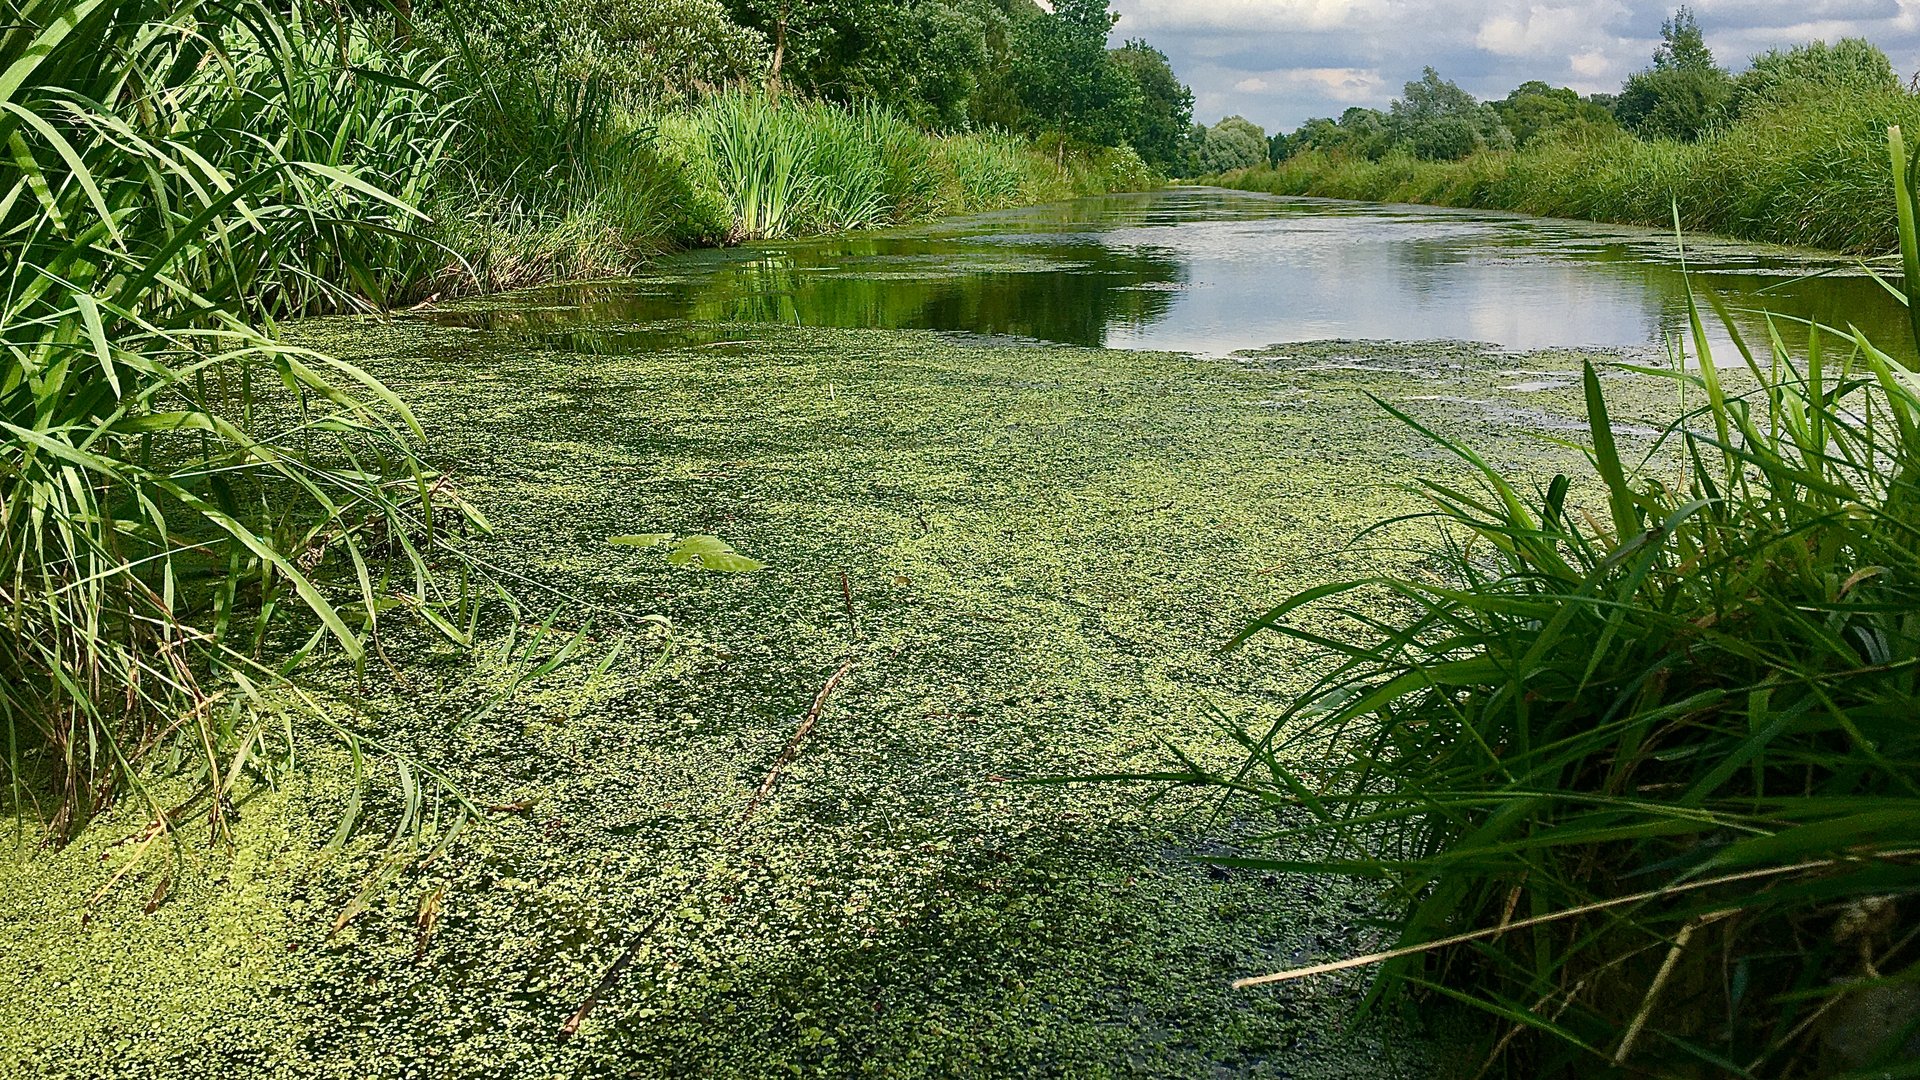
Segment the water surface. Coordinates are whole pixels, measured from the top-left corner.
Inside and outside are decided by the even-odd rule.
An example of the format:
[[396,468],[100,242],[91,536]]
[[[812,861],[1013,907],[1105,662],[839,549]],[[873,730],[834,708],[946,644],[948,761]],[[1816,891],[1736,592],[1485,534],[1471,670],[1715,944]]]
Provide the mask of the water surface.
[[[1658,348],[1686,327],[1686,280],[1675,236],[1661,231],[1490,212],[1282,197],[1204,188],[1102,197],[947,220],[926,226],[690,253],[665,259],[635,280],[539,289],[511,310],[447,312],[438,317],[494,327],[684,320],[946,330],[1089,346],[1186,351],[1215,356],[1275,344],[1319,339],[1470,340],[1516,349],[1556,347]],[[1763,309],[1777,313],[1785,337],[1801,338],[1795,319],[1858,327],[1909,355],[1903,309],[1854,262],[1814,252],[1690,237],[1685,259],[1695,285],[1721,295],[1746,335],[1764,341]],[[574,343],[583,348],[634,346],[587,335]],[[1716,330],[1719,363],[1734,360],[1726,335]]]

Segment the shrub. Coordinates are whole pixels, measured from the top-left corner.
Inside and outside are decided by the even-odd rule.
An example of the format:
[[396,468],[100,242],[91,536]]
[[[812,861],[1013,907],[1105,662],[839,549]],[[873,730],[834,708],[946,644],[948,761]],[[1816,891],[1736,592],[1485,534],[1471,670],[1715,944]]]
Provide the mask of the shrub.
[[1266,159],[1267,145],[1264,130],[1242,116],[1228,116],[1210,127],[1197,131],[1196,164],[1202,174],[1215,174],[1256,165]]
[[1887,54],[1862,38],[1847,38],[1829,46],[1822,40],[1784,50],[1772,50],[1753,57],[1749,69],[1735,78],[1727,108],[1728,114],[1736,117],[1754,110],[1825,98],[1891,94],[1900,87]]
[[471,50],[478,60],[475,70],[509,76],[531,68],[568,87],[596,84],[615,99],[633,106],[692,102],[700,93],[760,79],[765,73],[770,46],[761,32],[735,24],[720,0],[458,0],[439,0],[416,6],[416,18],[426,33],[450,48]]

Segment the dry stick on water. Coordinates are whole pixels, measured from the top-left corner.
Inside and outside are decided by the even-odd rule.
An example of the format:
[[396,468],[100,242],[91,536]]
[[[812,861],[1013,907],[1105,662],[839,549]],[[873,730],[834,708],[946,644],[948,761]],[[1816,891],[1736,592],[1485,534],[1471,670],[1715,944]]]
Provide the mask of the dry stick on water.
[[[741,828],[747,825],[762,802],[776,785],[782,769],[792,761],[817,723],[831,695],[853,666],[854,658],[849,656],[826,682],[799,726],[750,800],[738,823]],[[635,937],[559,1030],[559,1040],[565,1042],[576,1034],[587,1016],[612,988],[638,955],[644,944],[667,916],[667,909],[662,909]],[[705,877],[704,873],[688,891],[698,887]]]
[[854,659],[850,657],[834,673],[822,688],[805,717],[750,800],[741,818],[741,825],[746,824],[763,800],[772,792],[784,767],[796,757],[802,745],[817,723],[828,699],[852,666]]

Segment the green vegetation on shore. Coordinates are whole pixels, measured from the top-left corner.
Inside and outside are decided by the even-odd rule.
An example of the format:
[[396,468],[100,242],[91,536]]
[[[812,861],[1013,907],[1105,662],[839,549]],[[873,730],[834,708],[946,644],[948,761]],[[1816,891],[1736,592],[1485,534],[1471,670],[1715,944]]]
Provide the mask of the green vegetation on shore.
[[[1244,736],[1252,755],[1236,772],[1191,777],[1249,795],[1274,818],[1273,852],[1242,865],[1379,878],[1401,908],[1394,948],[1317,970],[1378,967],[1371,1002],[1404,991],[1441,994],[1482,1009],[1485,1063],[1513,1075],[1639,1074],[1810,1077],[1899,1075],[1920,1047],[1920,936],[1913,909],[1920,882],[1920,502],[1920,378],[1854,329],[1813,326],[1803,351],[1791,350],[1776,326],[1715,366],[1696,295],[1688,293],[1691,355],[1639,373],[1670,382],[1686,409],[1644,454],[1622,447],[1611,396],[1591,363],[1583,371],[1587,466],[1542,483],[1388,405],[1391,412],[1475,474],[1472,484],[1429,478],[1420,573],[1342,578],[1296,594],[1237,636],[1236,644],[1272,631],[1327,652],[1326,675],[1276,723]],[[1897,127],[1888,132],[1894,227],[1906,272],[1900,288],[1920,344],[1920,240],[1908,153]],[[1275,984],[1316,973],[1310,965],[1246,982]],[[1325,844],[1325,856],[1298,855],[1303,841]]]
[[801,4],[734,0],[422,0],[404,20],[375,15],[355,22],[438,65],[460,104],[459,172],[422,204],[441,224],[434,236],[466,262],[447,266],[419,295],[628,273],[657,252],[763,238],[909,223],[935,217],[1159,185],[1191,113],[1191,97],[1159,54],[1141,41],[1108,50],[1109,0],[1072,0],[1047,11],[1027,0],[854,0]]
[[1920,99],[1892,93],[1786,105],[1749,115],[1694,142],[1643,140],[1624,132],[1533,144],[1520,150],[1486,151],[1455,161],[1421,160],[1409,154],[1389,154],[1376,160],[1314,149],[1278,162],[1207,178],[1209,185],[1266,193],[1474,208],[1656,227],[1672,224],[1676,203],[1685,229],[1762,242],[1806,246],[1866,255],[1882,255],[1897,247],[1897,234],[1884,209],[1893,200],[1883,163],[1886,126],[1920,127]]
[[1863,39],[1817,42],[1756,55],[1738,76],[1717,65],[1691,12],[1683,6],[1666,24],[1651,67],[1631,76],[1618,94],[1583,95],[1533,80],[1499,100],[1480,101],[1430,68],[1385,110],[1351,107],[1338,119],[1318,118],[1272,138],[1239,116],[1193,130],[1189,173],[1219,186],[1267,193],[1489,209],[1626,224],[1669,227],[1677,203],[1683,228],[1749,240],[1874,255],[1892,252],[1898,241],[1885,209],[1893,195],[1881,164],[1888,126],[1920,124],[1920,97],[1901,87],[1885,54]]

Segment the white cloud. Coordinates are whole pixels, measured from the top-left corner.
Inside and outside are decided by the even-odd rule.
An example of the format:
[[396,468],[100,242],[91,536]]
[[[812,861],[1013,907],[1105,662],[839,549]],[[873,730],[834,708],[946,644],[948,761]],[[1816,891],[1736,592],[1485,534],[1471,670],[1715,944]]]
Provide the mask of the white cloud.
[[1614,67],[1614,61],[1604,52],[1596,49],[1569,55],[1568,64],[1571,71],[1582,79],[1593,79],[1607,74]]
[[1407,6],[1392,0],[1132,0],[1115,5],[1122,14],[1121,33],[1159,29],[1288,32],[1318,32],[1377,25],[1376,20],[1390,16],[1393,8]]
[[[1196,119],[1207,122],[1238,112],[1268,127],[1290,129],[1311,116],[1336,116],[1349,104],[1382,107],[1428,64],[1479,96],[1497,98],[1525,80],[1538,79],[1588,92],[1614,91],[1628,74],[1649,64],[1661,24],[1678,0],[1112,0],[1121,17],[1114,39],[1142,36],[1169,54],[1179,75],[1196,90]],[[1692,0],[1711,48],[1736,71],[1756,52],[1820,38],[1866,36],[1887,51],[1902,74],[1920,67],[1920,0]]]
[[1387,82],[1378,71],[1343,67],[1331,68],[1297,69],[1287,74],[1301,84],[1318,88],[1328,99],[1343,104],[1360,104],[1377,100],[1387,87]]

